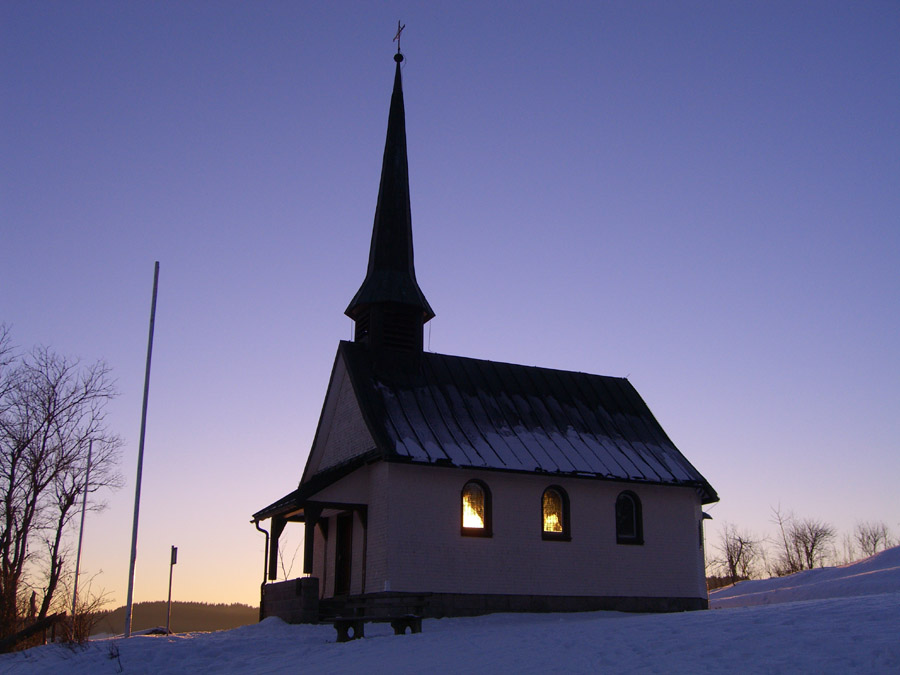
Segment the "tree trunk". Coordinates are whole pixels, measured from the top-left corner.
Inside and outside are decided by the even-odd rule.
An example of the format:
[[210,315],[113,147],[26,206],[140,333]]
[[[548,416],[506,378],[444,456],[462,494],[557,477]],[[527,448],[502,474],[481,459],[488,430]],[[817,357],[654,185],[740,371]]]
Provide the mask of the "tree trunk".
[[58,519],[53,542],[50,546],[50,568],[48,574],[48,582],[37,618],[42,619],[46,617],[61,575],[64,559],[60,553],[61,541],[65,526],[68,519],[67,515],[75,500],[73,495],[66,494],[60,500]]

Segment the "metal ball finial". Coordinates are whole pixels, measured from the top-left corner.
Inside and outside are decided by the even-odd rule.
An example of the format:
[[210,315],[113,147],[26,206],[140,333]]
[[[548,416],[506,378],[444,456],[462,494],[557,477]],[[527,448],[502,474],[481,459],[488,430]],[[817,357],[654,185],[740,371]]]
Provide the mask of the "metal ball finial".
[[393,58],[394,58],[395,62],[399,63],[403,61],[404,59],[402,53],[397,52],[399,53],[395,54]]

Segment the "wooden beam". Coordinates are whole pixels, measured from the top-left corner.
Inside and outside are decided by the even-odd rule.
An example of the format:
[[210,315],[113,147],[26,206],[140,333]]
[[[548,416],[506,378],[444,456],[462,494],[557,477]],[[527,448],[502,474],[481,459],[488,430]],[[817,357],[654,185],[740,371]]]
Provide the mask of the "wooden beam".
[[0,653],[6,653],[10,651],[20,642],[43,630],[44,631],[59,622],[65,620],[66,616],[65,612],[61,612],[39,619],[28,627],[0,641]]
[[286,523],[285,517],[275,516],[272,519],[272,529],[269,548],[268,573],[269,580],[274,581],[277,579],[277,566],[279,545],[278,544],[280,535],[284,530]]

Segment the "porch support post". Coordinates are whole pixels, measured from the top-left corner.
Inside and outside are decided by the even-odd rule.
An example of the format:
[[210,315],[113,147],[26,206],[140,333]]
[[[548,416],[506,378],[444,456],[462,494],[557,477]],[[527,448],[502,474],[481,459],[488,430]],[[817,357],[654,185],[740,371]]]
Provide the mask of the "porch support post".
[[361,593],[365,595],[366,589],[367,557],[367,536],[368,532],[367,521],[367,507],[363,506],[357,512],[362,528],[363,535],[362,552],[361,581]]
[[268,567],[268,579],[274,582],[277,578],[277,566],[279,545],[278,544],[280,535],[284,530],[286,523],[285,517],[277,516],[273,516],[272,521],[272,529],[269,548]]
[[305,521],[304,549],[303,568],[304,574],[312,574],[313,568],[314,538],[314,528],[321,515],[322,507],[315,505],[307,505],[304,511]]

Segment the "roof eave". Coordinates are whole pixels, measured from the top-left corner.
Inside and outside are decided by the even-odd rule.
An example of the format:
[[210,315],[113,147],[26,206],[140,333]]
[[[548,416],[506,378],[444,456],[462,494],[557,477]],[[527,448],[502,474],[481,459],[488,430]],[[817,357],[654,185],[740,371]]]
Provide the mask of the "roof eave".
[[382,459],[379,449],[372,449],[345,462],[328,468],[311,476],[296,489],[270,505],[253,514],[251,520],[256,522],[288,513],[301,507],[314,495],[365,465]]

